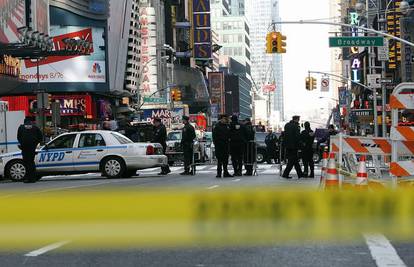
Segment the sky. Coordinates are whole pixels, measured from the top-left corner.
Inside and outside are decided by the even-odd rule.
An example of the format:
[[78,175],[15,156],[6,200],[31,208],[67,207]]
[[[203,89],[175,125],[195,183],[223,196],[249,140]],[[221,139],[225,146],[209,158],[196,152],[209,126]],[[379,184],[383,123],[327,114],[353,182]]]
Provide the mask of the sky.
[[[330,72],[331,67],[330,62],[330,50],[328,42],[330,27],[321,25],[304,25],[282,24],[282,32],[287,38],[286,42],[287,53],[283,55],[284,85],[285,112],[288,118],[295,113],[304,117],[308,114],[313,114],[322,107],[327,108],[329,99],[319,99],[320,96],[330,96],[326,93],[324,94],[320,93],[320,75],[314,75],[317,79],[317,85],[318,89],[310,92],[305,89],[305,79],[308,74],[308,70]],[[283,21],[329,18],[329,0],[280,0],[280,15]]]

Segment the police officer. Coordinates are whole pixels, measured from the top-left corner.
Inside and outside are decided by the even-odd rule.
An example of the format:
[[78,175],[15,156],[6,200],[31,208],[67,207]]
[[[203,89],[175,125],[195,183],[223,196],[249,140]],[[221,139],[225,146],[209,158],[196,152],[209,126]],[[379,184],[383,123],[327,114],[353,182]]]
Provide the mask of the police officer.
[[275,161],[276,164],[277,162],[277,158],[276,151],[278,139],[276,135],[271,128],[269,128],[267,136],[265,138],[267,162],[270,164],[272,163],[272,159],[276,160]]
[[245,134],[243,127],[239,122],[237,114],[231,117],[230,132],[230,151],[234,172],[234,176],[242,176],[243,159],[244,155],[245,147],[246,143]]
[[[166,145],[167,136],[167,133],[166,128],[162,123],[160,118],[154,118],[154,129],[152,142],[161,144],[163,148],[163,153],[165,156],[166,152],[167,143]],[[157,175],[166,175],[171,172],[169,166],[167,165],[161,167],[161,172]]]
[[35,159],[35,152],[36,148],[43,139],[42,134],[40,130],[37,126],[32,124],[30,118],[25,118],[24,124],[19,126],[17,136],[18,141],[20,145],[19,146],[22,151],[22,156],[25,168],[26,168],[26,174],[24,180],[25,183],[32,183],[36,182],[36,175],[35,171],[36,171],[34,159]]
[[246,118],[244,121],[244,125],[243,125],[245,140],[246,140],[244,158],[244,162],[246,173],[243,175],[248,176],[252,176],[253,174],[253,163],[255,162],[256,158],[256,152],[255,145],[257,145],[253,142],[255,139],[255,130],[251,122],[250,118]]
[[190,168],[193,162],[193,142],[196,137],[195,130],[193,126],[189,123],[189,117],[187,116],[183,116],[182,121],[184,125],[184,127],[182,131],[182,136],[181,145],[183,150],[184,160],[184,172],[181,173],[181,175],[191,175],[190,170]]
[[[302,159],[304,166],[304,174],[303,172],[304,177],[314,178],[314,169],[313,152],[314,154],[313,145],[315,137],[314,131],[310,128],[310,123],[305,121],[304,125],[305,129],[301,132],[300,138],[301,138]],[[310,167],[310,173],[308,176],[308,171]]]
[[222,172],[224,170],[223,177],[233,177],[228,171],[229,147],[229,143],[230,131],[228,123],[228,119],[227,115],[219,115],[219,121],[214,128],[212,133],[213,141],[215,148],[215,153],[217,160],[217,174],[216,178],[222,178]]
[[288,179],[292,178],[288,175],[294,166],[297,173],[298,177],[302,179],[303,175],[299,162],[298,152],[300,144],[300,127],[299,123],[300,117],[298,116],[293,116],[291,121],[285,125],[284,132],[284,144],[287,160],[287,165],[282,177]]

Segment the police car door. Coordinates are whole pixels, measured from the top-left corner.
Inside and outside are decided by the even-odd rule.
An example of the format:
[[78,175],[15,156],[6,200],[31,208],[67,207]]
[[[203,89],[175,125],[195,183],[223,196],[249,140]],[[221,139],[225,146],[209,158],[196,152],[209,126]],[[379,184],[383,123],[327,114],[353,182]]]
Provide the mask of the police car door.
[[78,134],[67,134],[60,136],[48,143],[36,156],[36,167],[38,171],[43,172],[68,172],[73,171],[73,148],[77,135]]
[[76,171],[98,171],[101,159],[104,157],[107,152],[106,144],[104,139],[102,135],[98,133],[81,133],[76,151],[74,153],[74,167]]

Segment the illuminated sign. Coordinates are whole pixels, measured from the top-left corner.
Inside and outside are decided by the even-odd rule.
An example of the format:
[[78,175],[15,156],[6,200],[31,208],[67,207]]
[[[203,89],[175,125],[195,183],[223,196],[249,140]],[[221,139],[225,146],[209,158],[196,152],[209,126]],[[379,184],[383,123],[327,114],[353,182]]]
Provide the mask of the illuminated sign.
[[[353,25],[359,25],[360,22],[358,13],[354,12],[350,12],[352,13],[349,13],[350,24]],[[351,36],[354,37],[358,36],[358,29],[356,28],[351,28]],[[352,54],[356,54],[360,52],[359,51],[358,47],[351,47],[350,50]]]
[[9,76],[18,77],[19,77],[21,69],[21,64],[19,59],[7,55],[3,55],[2,59],[1,57],[0,60],[0,74]]
[[141,38],[140,51],[140,79],[139,88],[141,96],[149,96],[157,91],[157,56],[156,49],[157,37],[156,26],[154,26],[156,23],[155,9],[152,7],[141,7],[140,10],[140,18],[139,18]]
[[352,62],[351,66],[352,74],[351,72],[352,81],[360,83],[361,81],[361,76],[360,72],[361,68],[361,60],[357,58],[356,58],[352,60]]
[[[387,15],[387,33],[397,37],[401,37],[400,19],[402,16],[401,12],[399,12],[399,7],[402,0],[396,0],[392,2]],[[396,41],[392,40],[389,43],[389,54],[388,69],[397,69],[397,63],[401,62],[401,42]]]
[[209,60],[212,56],[212,45],[211,28],[210,5],[210,0],[193,0],[192,5],[193,14],[193,18],[192,25],[193,29],[194,57],[200,60]]

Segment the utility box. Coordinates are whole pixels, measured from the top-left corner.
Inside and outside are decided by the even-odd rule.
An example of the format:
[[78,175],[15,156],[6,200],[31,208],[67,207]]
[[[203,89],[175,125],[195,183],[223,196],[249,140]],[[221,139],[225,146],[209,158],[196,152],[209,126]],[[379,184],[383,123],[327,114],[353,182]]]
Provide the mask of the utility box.
[[8,111],[8,103],[4,101],[0,101],[0,154],[8,153],[12,152],[19,151],[17,137],[17,132],[20,125],[24,123],[25,114],[24,111]]

